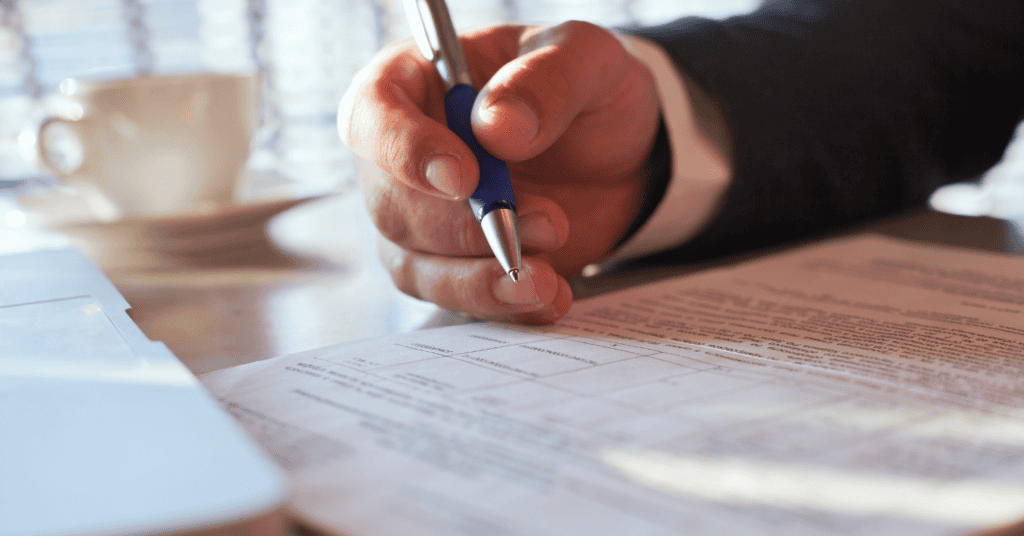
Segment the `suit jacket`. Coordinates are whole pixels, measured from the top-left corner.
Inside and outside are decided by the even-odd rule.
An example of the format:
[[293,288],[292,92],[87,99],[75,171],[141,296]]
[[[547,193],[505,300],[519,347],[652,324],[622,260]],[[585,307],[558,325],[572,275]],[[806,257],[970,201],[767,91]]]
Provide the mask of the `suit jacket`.
[[720,212],[694,240],[661,256],[675,261],[721,255],[773,245],[924,205],[935,188],[950,182],[974,179],[999,160],[1024,112],[1024,2],[1017,0],[962,1],[950,0],[770,0],[752,13],[719,21],[690,17],[666,25],[625,30],[661,44],[687,74],[715,98],[725,115],[735,145],[734,179]]

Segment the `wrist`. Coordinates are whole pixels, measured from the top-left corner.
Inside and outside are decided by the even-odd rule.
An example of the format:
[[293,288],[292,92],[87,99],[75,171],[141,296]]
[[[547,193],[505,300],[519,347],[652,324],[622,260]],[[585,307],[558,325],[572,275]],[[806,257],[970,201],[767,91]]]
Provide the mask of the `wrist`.
[[[655,78],[664,127],[667,134],[669,177],[650,175],[645,195],[651,196],[655,205],[646,218],[637,211],[639,221],[630,226],[631,232],[620,241],[617,248],[601,262],[618,262],[670,250],[683,244],[702,230],[718,211],[732,180],[732,141],[723,115],[714,100],[687,77],[660,46],[643,38],[623,37],[630,44],[626,48],[645,64]],[[665,164],[666,160],[653,152],[648,158],[649,170]],[[659,188],[658,180],[664,180],[664,188]]]
[[653,145],[645,161],[643,168],[643,179],[640,189],[638,206],[635,214],[629,226],[616,242],[613,251],[621,246],[632,237],[651,216],[663,198],[671,177],[672,169],[671,149],[668,136],[668,132],[663,118],[659,117],[658,128]]

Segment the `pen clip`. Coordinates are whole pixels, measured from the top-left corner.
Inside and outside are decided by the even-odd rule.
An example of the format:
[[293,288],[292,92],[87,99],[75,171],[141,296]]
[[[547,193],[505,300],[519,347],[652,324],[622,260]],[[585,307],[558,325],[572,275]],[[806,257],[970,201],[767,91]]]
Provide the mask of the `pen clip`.
[[424,0],[405,0],[404,4],[406,13],[414,39],[423,56],[430,62],[436,62],[440,56],[440,47],[435,24],[431,16],[430,11]]

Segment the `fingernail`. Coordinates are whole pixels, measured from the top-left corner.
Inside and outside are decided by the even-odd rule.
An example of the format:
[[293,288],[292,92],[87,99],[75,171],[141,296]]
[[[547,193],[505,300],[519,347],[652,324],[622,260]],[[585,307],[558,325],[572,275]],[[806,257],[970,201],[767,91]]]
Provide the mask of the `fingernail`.
[[507,304],[514,305],[541,305],[542,303],[538,295],[532,276],[532,272],[529,266],[524,265],[522,269],[519,273],[519,281],[515,282],[507,275],[500,277],[493,285],[492,291],[495,297],[499,300]]
[[558,238],[557,233],[549,217],[545,214],[541,212],[536,212],[528,214],[522,215],[518,218],[518,229],[521,242],[525,245],[544,250],[553,249],[558,246]]
[[480,111],[481,115],[480,119],[496,128],[503,136],[529,143],[533,141],[539,130],[539,119],[536,113],[523,101],[515,98],[505,98]]
[[452,198],[457,198],[459,182],[459,161],[450,155],[433,155],[427,157],[424,161],[424,175],[428,183],[440,192]]

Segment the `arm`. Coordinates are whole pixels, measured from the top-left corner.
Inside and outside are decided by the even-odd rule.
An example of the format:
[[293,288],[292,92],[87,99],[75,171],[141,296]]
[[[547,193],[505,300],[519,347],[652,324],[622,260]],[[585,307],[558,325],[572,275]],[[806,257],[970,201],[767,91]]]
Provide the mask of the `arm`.
[[770,2],[752,14],[720,21],[686,19],[664,26],[632,31],[663,46],[684,71],[714,97],[725,117],[735,145],[734,176],[721,210],[697,237],[662,258],[677,260],[714,256],[763,247],[921,205],[939,185],[974,178],[998,160],[1022,116],[1024,98],[1024,4],[1017,2],[956,3],[958,2],[868,1]]
[[[381,255],[397,286],[411,295],[472,316],[549,323],[564,314],[573,300],[566,279],[585,265],[606,258],[616,244],[627,252],[668,216],[689,212],[691,222],[675,235],[650,241],[632,254],[674,247],[660,256],[676,261],[709,257],[769,246],[919,205],[942,183],[974,177],[997,160],[1021,116],[1023,5],[1012,2],[963,7],[946,3],[887,0],[816,1],[772,2],[751,15],[720,21],[685,19],[670,25],[632,31],[659,44],[694,83],[688,99],[699,110],[700,95],[710,94],[733,141],[715,144],[726,180],[700,211],[690,206],[697,196],[683,195],[660,204],[648,202],[686,186],[687,173],[678,173],[662,192],[648,172],[668,166],[649,165],[648,153],[659,146],[658,119],[669,108],[659,105],[652,75],[603,31],[580,22],[547,29],[497,26],[468,34],[462,40],[477,80],[487,80],[474,109],[473,130],[486,149],[509,162],[520,204],[520,227],[532,282],[510,288],[463,201],[476,184],[476,165],[464,145],[444,127],[438,75],[405,44],[383,50],[353,83],[339,108],[339,129],[347,145],[382,171],[363,182],[368,204],[382,235]],[[672,167],[675,171],[681,153],[716,139],[715,130],[694,122],[696,136],[675,137]]]

